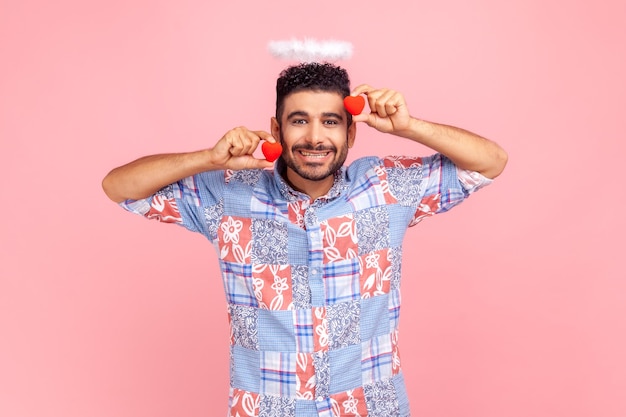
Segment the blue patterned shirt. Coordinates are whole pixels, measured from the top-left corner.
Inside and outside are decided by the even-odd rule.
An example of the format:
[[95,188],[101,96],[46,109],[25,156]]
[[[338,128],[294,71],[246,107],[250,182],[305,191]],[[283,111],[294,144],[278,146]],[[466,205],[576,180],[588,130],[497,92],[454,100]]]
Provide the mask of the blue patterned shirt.
[[315,201],[289,187],[280,174],[281,164],[273,170],[213,171],[201,173],[170,185],[145,200],[129,200],[121,204],[126,209],[149,218],[181,225],[192,231],[201,233],[215,245],[220,263],[230,326],[230,383],[229,416],[332,417],[340,416],[405,417],[410,414],[398,348],[402,243],[406,229],[428,216],[446,211],[491,181],[476,172],[460,170],[446,157],[436,154],[425,158],[391,157],[370,157],[359,159],[336,173],[334,184],[329,192]]

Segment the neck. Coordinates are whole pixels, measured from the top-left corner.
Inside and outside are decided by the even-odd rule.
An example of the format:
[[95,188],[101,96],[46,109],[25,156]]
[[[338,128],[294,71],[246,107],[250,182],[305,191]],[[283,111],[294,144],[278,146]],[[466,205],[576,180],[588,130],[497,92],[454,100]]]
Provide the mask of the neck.
[[290,171],[288,169],[284,177],[287,182],[293,189],[309,196],[313,200],[326,195],[330,190],[335,182],[335,176],[331,175],[321,180],[308,180],[304,178],[293,175],[289,175]]
[[333,185],[335,180],[335,175],[332,174],[321,180],[310,180],[300,177],[288,168],[282,173],[282,176],[285,180],[293,189],[306,194],[313,200],[326,195]]

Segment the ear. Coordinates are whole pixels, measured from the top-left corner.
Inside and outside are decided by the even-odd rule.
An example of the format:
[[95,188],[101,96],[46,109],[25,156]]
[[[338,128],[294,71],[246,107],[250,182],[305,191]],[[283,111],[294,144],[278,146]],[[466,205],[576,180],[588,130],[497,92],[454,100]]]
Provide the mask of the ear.
[[353,121],[349,128],[348,127],[347,138],[348,148],[352,148],[356,139],[357,123]]
[[275,117],[271,117],[270,124],[271,131],[271,135],[278,141],[280,141],[280,127],[278,121]]

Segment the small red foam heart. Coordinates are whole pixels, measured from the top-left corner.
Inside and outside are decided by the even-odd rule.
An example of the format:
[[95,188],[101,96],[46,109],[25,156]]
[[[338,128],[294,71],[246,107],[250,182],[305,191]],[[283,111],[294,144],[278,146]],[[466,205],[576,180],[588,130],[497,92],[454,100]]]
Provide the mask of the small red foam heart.
[[365,105],[365,99],[361,96],[346,96],[344,99],[344,106],[347,110],[347,111],[353,115],[357,115],[361,113]]
[[279,158],[282,153],[282,148],[281,144],[277,142],[273,143],[264,141],[262,145],[262,151],[267,161],[272,162]]

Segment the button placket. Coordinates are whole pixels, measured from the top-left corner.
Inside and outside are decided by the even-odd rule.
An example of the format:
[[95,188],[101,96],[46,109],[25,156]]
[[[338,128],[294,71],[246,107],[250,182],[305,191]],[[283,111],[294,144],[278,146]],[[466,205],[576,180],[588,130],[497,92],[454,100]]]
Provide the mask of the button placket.
[[307,236],[309,243],[308,267],[309,277],[309,284],[311,292],[311,299],[312,305],[318,306],[323,305],[325,297],[323,278],[323,254],[324,252],[322,235],[317,217],[315,208],[311,206],[304,213],[304,218]]

